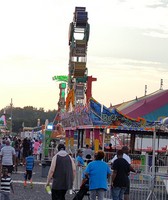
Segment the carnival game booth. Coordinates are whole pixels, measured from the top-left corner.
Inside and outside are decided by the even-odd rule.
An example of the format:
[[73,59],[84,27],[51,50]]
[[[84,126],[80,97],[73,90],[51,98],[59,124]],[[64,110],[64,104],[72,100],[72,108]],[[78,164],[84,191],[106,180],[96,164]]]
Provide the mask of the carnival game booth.
[[[45,130],[44,155],[44,162],[42,167],[43,169],[42,176],[46,176],[52,159],[49,158],[49,144],[53,138],[57,138],[61,141],[65,142],[66,148],[69,152],[75,153],[78,148],[83,148],[87,143],[89,146],[94,145],[94,152],[98,151],[100,147],[104,149],[104,136],[107,135],[112,136],[117,133],[122,133],[130,135],[130,143],[127,145],[130,147],[131,153],[134,153],[135,143],[135,137],[138,135],[149,135],[153,136],[154,131],[156,135],[168,135],[168,130],[161,127],[157,128],[155,122],[150,122],[144,119],[145,118],[140,118],[134,119],[128,116],[123,114],[115,108],[111,110],[106,107],[95,100],[95,99],[91,98],[88,105],[89,106],[77,105],[72,112],[64,112],[60,113],[60,122],[57,127],[55,134],[53,130]],[[151,154],[154,149],[150,149]],[[141,158],[142,163],[144,159],[145,158]],[[122,146],[118,147],[122,149]]]
[[[155,154],[158,153],[157,146],[157,142],[156,135],[168,135],[168,128],[161,125],[163,124],[148,121],[143,118],[134,119],[128,116],[123,114],[115,109],[111,110],[106,107],[95,100],[95,99],[91,98],[88,106],[81,106],[75,107],[72,112],[65,112],[61,114],[61,123],[65,131],[66,136],[65,138],[66,148],[72,152],[76,152],[76,149],[85,147],[87,143],[89,146],[93,145],[94,151],[98,151],[100,148],[104,149],[105,135],[112,136],[119,133],[130,134],[130,140],[129,144],[127,144],[130,148],[130,153],[135,155],[131,158],[133,159],[133,164],[146,165],[148,162],[145,155],[141,155],[141,150],[136,156],[135,151],[135,140],[136,136],[143,135],[145,136],[149,134],[152,138],[152,148],[148,149],[148,151],[151,155],[151,160],[155,160]],[[77,145],[74,144],[77,140]],[[119,148],[123,148],[120,145]]]
[[66,137],[65,139],[67,148],[71,147],[72,151],[74,147],[74,135],[77,135],[78,143],[77,148],[82,148],[84,144],[89,144],[90,146],[93,141],[95,151],[99,150],[100,140],[101,136],[109,130],[109,134],[113,135],[115,133],[127,133],[131,134],[131,142],[130,146],[133,152],[134,148],[134,140],[135,134],[152,134],[154,130],[154,122],[149,122],[142,118],[134,119],[128,116],[123,114],[115,109],[111,110],[106,107],[95,100],[95,99],[91,98],[89,102],[88,106],[76,106],[72,112],[65,112],[61,114],[61,123],[66,133]]

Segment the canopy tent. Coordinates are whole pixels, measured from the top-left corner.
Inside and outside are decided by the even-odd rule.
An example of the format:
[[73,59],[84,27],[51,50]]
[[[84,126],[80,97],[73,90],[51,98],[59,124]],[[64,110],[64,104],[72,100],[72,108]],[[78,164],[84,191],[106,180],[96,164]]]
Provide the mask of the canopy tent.
[[148,95],[137,98],[133,100],[116,105],[110,109],[114,109],[115,108],[124,114],[129,116],[133,118],[136,118],[141,117],[147,120],[152,122],[157,121],[159,121],[164,118],[168,116],[168,90],[159,90],[155,92]]

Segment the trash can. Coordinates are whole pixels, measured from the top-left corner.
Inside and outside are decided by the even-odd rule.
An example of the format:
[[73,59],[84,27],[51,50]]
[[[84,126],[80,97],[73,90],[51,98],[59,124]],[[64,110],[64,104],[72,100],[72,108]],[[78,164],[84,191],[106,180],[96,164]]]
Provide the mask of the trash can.
[[49,168],[50,170],[51,161],[49,160],[43,160],[42,163],[42,175],[41,173],[42,177],[45,177],[46,178],[48,174]]

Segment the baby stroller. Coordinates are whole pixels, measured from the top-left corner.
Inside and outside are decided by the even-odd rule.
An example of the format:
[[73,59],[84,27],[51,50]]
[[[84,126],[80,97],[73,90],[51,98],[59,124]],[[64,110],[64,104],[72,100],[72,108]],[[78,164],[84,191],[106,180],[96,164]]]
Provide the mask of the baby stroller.
[[87,178],[83,180],[81,186],[80,185],[80,190],[78,191],[73,199],[74,200],[82,200],[86,194],[87,196],[88,194],[88,199],[89,199],[89,194],[88,193],[89,189],[89,179]]

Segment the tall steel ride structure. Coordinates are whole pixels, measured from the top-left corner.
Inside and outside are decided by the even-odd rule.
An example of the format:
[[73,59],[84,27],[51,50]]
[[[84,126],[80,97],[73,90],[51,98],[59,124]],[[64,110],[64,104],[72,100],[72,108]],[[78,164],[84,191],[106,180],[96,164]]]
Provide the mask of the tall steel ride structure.
[[87,58],[87,46],[89,38],[90,26],[88,23],[88,14],[85,7],[75,7],[75,10],[73,18],[73,22],[70,23],[69,30],[69,46],[70,50],[69,55],[69,64],[68,85],[68,92],[66,100],[66,110],[68,110],[73,107],[79,103],[84,104],[86,100],[86,95],[85,95],[87,87],[87,79],[88,79],[87,75],[88,71],[86,66]]

